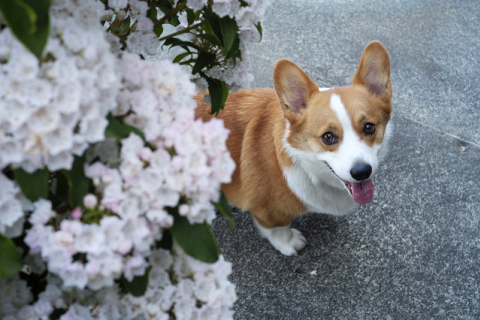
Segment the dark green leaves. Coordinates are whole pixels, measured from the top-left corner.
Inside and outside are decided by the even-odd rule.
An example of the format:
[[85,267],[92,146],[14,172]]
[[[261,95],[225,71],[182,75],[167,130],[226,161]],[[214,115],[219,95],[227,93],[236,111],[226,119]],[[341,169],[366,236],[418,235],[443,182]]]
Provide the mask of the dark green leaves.
[[121,278],[121,282],[126,291],[133,295],[133,296],[138,297],[143,296],[146,291],[148,287],[149,274],[151,267],[148,267],[144,275],[140,276],[136,276],[132,279],[131,283],[123,277]]
[[173,63],[178,63],[183,60],[183,59],[189,55],[191,55],[191,53],[189,52],[184,52],[178,55],[173,59]]
[[217,261],[219,256],[219,250],[217,242],[210,225],[205,222],[197,224],[190,224],[187,218],[179,215],[177,208],[167,208],[168,212],[174,216],[174,225],[171,227],[170,231],[174,240],[178,243],[187,254],[201,261],[208,263],[213,263]]
[[215,207],[222,215],[228,222],[230,226],[228,230],[233,230],[235,226],[235,222],[233,218],[232,209],[223,191],[221,191],[221,196],[219,202],[212,202],[212,203]]
[[209,27],[207,30],[212,32],[213,34],[218,40],[223,48],[223,52],[226,57],[235,57],[239,49],[238,46],[234,46],[235,42],[239,42],[238,32],[237,34],[238,27],[235,20],[227,16],[221,18],[211,13],[207,14],[206,12],[205,17],[209,23]]
[[121,122],[115,117],[111,113],[106,117],[109,123],[105,131],[105,136],[109,138],[120,140],[126,138],[133,132],[139,136],[145,141],[145,137],[142,131],[135,127],[125,124]]
[[22,267],[22,261],[21,256],[19,251],[11,239],[4,236],[0,233],[0,278],[8,278],[12,276],[18,272]]
[[210,53],[205,51],[201,51],[198,55],[197,60],[194,66],[193,65],[192,74],[194,75],[203,69],[203,68],[211,66],[215,61],[216,56],[214,53]]
[[[235,20],[234,19],[227,16],[224,17],[218,20],[220,20],[221,33],[223,39],[224,53],[227,57],[232,55],[229,53],[232,49],[233,45],[238,38],[237,30],[238,28]],[[236,49],[238,50],[238,45]]]
[[38,58],[40,58],[47,41],[50,26],[49,15],[50,0],[0,0],[0,11],[4,20],[13,33],[17,38],[21,42]]
[[165,46],[175,47],[176,46],[180,47],[189,52],[191,52],[191,50],[199,50],[198,46],[192,42],[188,41],[186,41],[176,38],[173,37],[171,38],[166,39],[162,46],[162,47]]
[[260,35],[260,40],[262,40],[263,36],[263,30],[261,24],[261,22],[258,22],[255,26],[257,29]]
[[61,171],[66,179],[68,186],[68,199],[69,205],[73,208],[78,206],[82,206],[83,200],[89,189],[91,185],[91,180],[85,176],[83,167],[84,163],[84,157],[75,156],[71,171],[63,170]]
[[49,173],[47,169],[40,169],[32,173],[29,173],[20,168],[14,170],[14,177],[16,182],[19,186],[24,195],[31,201],[34,202],[40,198],[44,198],[46,199],[48,195]]
[[218,115],[219,111],[224,109],[225,103],[229,93],[228,88],[225,82],[220,80],[207,77],[207,80],[210,98],[211,98],[211,114]]

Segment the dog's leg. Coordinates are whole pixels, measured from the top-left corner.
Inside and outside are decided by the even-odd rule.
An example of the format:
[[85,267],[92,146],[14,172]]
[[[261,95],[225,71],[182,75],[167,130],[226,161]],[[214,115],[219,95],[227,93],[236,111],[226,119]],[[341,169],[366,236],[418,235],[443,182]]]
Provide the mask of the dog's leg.
[[253,221],[259,232],[261,236],[265,238],[279,251],[283,254],[287,256],[297,255],[297,251],[298,251],[305,247],[306,243],[305,237],[297,229],[290,228],[290,224],[286,226],[275,227],[269,228],[263,227],[253,216]]

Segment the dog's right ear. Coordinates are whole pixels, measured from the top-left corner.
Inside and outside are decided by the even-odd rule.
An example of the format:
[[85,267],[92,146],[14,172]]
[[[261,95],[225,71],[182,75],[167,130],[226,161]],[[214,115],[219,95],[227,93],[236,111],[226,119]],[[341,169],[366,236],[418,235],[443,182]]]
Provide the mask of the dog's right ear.
[[381,43],[377,41],[371,41],[366,47],[361,57],[357,71],[352,80],[353,85],[361,85],[366,87],[370,93],[389,102],[392,95],[392,85],[390,79],[390,59],[387,51]]
[[307,106],[311,95],[314,92],[318,92],[319,90],[318,86],[296,65],[292,62],[288,60],[282,59],[277,62],[274,68],[273,77],[275,89],[281,105],[284,110],[292,113],[295,115],[300,115]]

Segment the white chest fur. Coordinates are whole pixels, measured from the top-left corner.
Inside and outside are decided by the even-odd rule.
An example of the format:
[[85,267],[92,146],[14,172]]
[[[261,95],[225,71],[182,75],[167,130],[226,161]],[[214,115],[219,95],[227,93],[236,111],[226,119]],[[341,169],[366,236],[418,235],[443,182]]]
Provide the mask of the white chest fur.
[[333,184],[336,177],[325,172],[325,178],[332,181],[322,181],[307,173],[299,163],[294,166],[284,169],[283,173],[289,187],[292,191],[304,204],[307,208],[307,212],[326,213],[336,215],[344,215],[350,213],[359,206],[353,201],[352,197],[346,189],[341,187],[337,188],[329,185],[329,182]]
[[336,215],[344,215],[349,213],[356,209],[358,205],[354,201],[350,193],[346,188],[343,182],[338,179],[324,161],[319,161],[318,157],[313,153],[300,150],[294,148],[287,142],[287,138],[290,132],[290,124],[287,120],[283,143],[285,150],[293,162],[293,166],[287,168],[283,168],[283,174],[289,187],[292,191],[302,202],[307,208],[307,212],[325,213]]

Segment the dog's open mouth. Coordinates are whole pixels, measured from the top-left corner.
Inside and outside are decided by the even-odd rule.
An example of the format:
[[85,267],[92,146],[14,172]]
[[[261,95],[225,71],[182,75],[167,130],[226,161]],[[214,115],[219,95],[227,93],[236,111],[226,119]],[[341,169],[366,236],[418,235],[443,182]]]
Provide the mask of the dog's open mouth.
[[359,204],[363,204],[370,203],[373,198],[374,192],[374,188],[373,181],[369,180],[358,182],[351,182],[340,179],[345,185],[350,192],[352,196],[354,201]]
[[350,192],[354,201],[359,204],[364,204],[369,203],[373,199],[374,191],[374,187],[373,183],[370,179],[365,181],[357,182],[350,182],[340,178],[331,167],[327,163],[327,165],[337,178],[341,180],[345,185],[346,189]]

